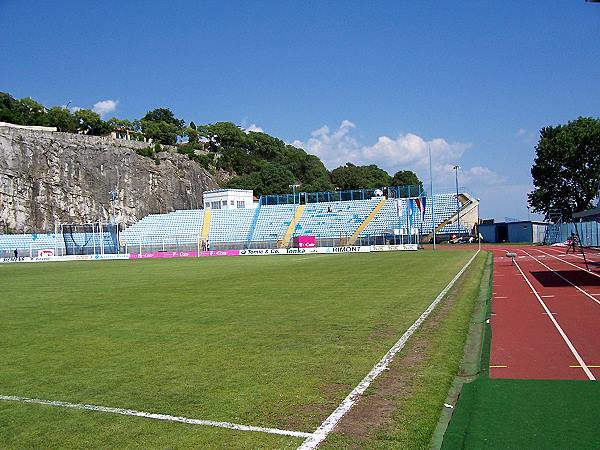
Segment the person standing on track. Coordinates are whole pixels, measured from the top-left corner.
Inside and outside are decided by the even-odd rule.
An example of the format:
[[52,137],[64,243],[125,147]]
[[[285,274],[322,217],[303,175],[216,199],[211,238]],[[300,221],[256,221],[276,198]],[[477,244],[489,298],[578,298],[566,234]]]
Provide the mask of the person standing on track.
[[16,248],[14,251],[14,255],[15,259],[18,258],[18,251]]

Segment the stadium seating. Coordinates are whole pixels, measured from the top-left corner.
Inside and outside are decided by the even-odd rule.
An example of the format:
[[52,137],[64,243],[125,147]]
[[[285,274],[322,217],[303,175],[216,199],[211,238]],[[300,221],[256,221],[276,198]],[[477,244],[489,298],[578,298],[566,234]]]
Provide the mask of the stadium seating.
[[314,203],[307,204],[305,209],[294,231],[292,236],[307,235],[313,235],[320,238],[334,238],[342,236],[347,237],[351,236],[354,232],[379,202],[380,198],[376,198],[368,200],[345,201]]
[[179,210],[164,214],[152,214],[145,217],[120,233],[120,241],[128,247],[137,246],[147,246],[158,247],[157,249],[162,249],[163,245],[167,247],[183,243],[194,244],[198,242],[198,236],[202,229],[203,221],[203,209],[195,209],[191,210]]
[[[396,199],[388,199],[380,211],[367,226],[360,235],[362,237],[380,234],[390,229],[401,229],[407,230],[410,223],[410,228],[416,228],[420,234],[426,235],[432,232],[433,228],[433,220],[431,212],[431,198],[427,197],[424,219],[422,222],[419,211],[415,206],[411,219],[407,215],[407,209],[403,207],[398,211]],[[456,213],[456,196],[453,194],[436,194],[433,199],[435,220],[436,224],[440,224],[449,219]],[[458,224],[450,224],[442,228],[438,233],[457,233],[459,230]],[[460,230],[462,234],[468,233],[470,230],[461,225]],[[405,201],[401,198],[401,202]]]
[[217,209],[212,211],[210,232],[208,239],[210,243],[225,242],[245,242],[247,241],[255,211],[254,209]]
[[261,206],[254,230],[250,240],[255,241],[263,241],[278,240],[282,238],[291,222],[293,218],[295,210],[295,205],[291,204],[286,204],[282,205],[267,205]]
[[[251,242],[276,242],[282,240],[293,220],[298,206],[293,204],[261,205],[256,209],[216,209],[211,211],[208,237],[209,243],[237,243],[237,248],[243,248]],[[157,251],[194,250],[198,245],[203,228],[204,209],[176,210],[165,214],[150,214],[120,233],[121,251]],[[397,207],[397,199],[387,199],[358,237],[380,236],[392,229],[400,229],[403,234],[408,232],[409,225],[423,235],[431,233],[435,223],[438,227],[448,221],[437,233],[443,234],[464,233],[471,232],[461,223],[460,229],[455,220],[456,208],[456,194],[436,194],[434,198],[434,219],[431,213],[431,198],[428,198],[423,222],[416,206],[410,218],[404,205],[405,199],[400,199],[401,207]],[[292,232],[292,236],[313,235],[319,238],[333,238],[350,237],[372,212],[382,198],[362,200],[307,203]],[[16,247],[22,256],[37,255],[37,250],[46,248],[57,249],[59,254],[68,253],[61,235],[56,240],[54,234],[44,234],[0,235],[0,255],[10,257]],[[99,252],[100,244],[97,236],[90,240],[89,235],[74,233],[71,238],[76,254],[81,246],[91,247],[93,253]],[[105,232],[102,237],[105,252],[115,252],[113,236]],[[468,205],[474,200],[467,194],[462,194]]]
[[64,242],[61,236],[58,234],[58,241],[54,233],[46,234],[22,234],[0,235],[0,256],[5,257],[12,257],[15,249],[18,249],[19,256],[37,256],[37,251],[45,249],[57,249],[59,253],[64,252]]

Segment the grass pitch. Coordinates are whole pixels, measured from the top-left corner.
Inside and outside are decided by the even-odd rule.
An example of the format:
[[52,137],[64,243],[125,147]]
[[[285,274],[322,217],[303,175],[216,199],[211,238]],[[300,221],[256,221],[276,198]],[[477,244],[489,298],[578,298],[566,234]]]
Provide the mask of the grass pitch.
[[[0,349],[0,394],[127,408],[186,417],[311,432],[320,424],[415,320],[473,253],[458,250],[437,252],[289,256],[28,264],[0,266],[3,291],[0,301],[1,332]],[[251,432],[242,432],[44,406],[0,401],[0,441],[3,447],[236,448],[295,448],[302,439]]]

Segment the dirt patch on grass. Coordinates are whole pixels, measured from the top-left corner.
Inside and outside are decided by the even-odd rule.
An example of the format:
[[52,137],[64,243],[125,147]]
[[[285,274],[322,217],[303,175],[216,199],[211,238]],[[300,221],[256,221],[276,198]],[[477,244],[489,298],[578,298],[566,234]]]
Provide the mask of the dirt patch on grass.
[[[360,441],[369,438],[390,421],[395,411],[397,403],[404,398],[409,398],[413,393],[412,387],[413,381],[422,365],[427,359],[431,343],[428,338],[428,334],[436,328],[445,318],[456,301],[464,283],[462,276],[451,291],[434,312],[422,325],[419,331],[411,337],[407,346],[397,355],[387,371],[383,373],[367,391],[366,393],[340,422],[333,431]],[[360,442],[351,448],[361,448]]]
[[302,430],[306,429],[307,418],[318,417],[319,421],[328,415],[338,406],[341,401],[354,387],[347,384],[329,384],[321,387],[321,394],[324,400],[321,404],[309,404],[298,406],[297,410],[297,414],[286,418],[284,429]]

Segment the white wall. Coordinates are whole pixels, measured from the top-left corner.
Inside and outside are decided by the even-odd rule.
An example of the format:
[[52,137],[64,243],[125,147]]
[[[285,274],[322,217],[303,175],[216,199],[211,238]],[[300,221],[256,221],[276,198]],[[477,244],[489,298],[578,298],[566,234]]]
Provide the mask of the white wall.
[[253,190],[229,189],[218,189],[220,190],[206,191],[203,194],[204,208],[221,209],[235,209],[242,208],[247,209],[256,207],[253,201]]

